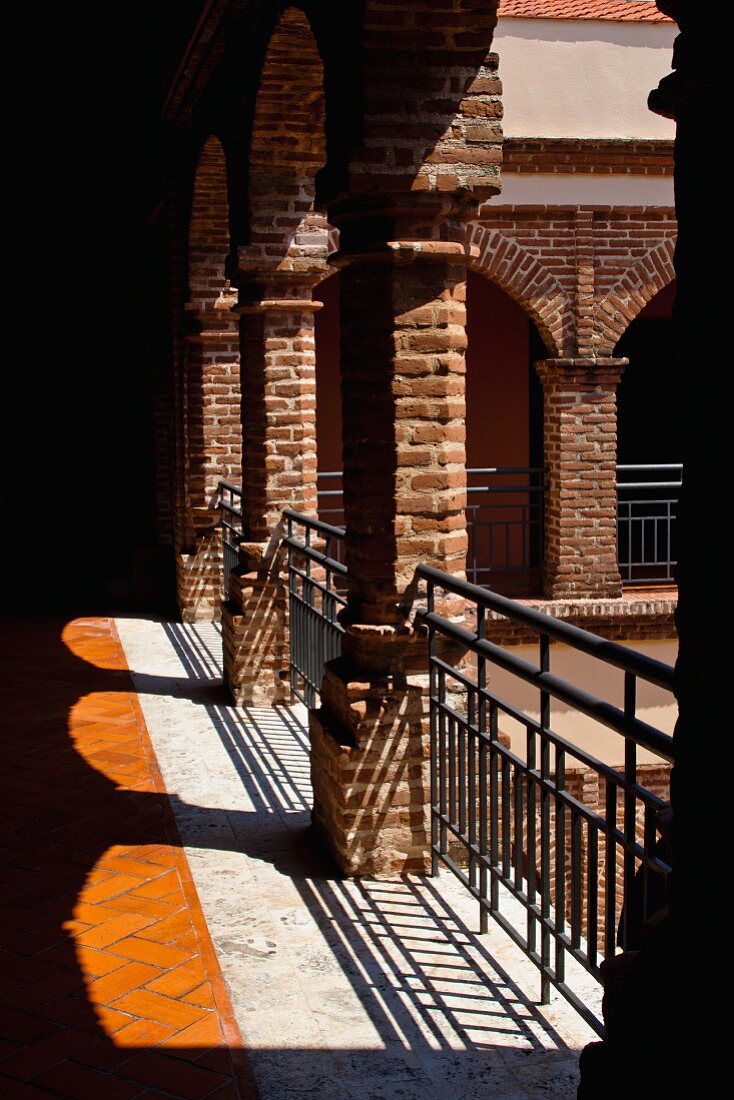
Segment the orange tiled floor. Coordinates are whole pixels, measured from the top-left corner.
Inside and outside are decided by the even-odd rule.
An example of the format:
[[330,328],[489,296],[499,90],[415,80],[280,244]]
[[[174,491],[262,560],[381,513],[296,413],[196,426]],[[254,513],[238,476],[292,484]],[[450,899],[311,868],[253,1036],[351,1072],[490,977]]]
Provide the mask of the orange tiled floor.
[[226,1099],[255,1096],[231,1007],[182,850],[113,621],[96,617],[68,622],[22,621],[6,624],[0,649],[6,687],[0,710],[3,722],[0,784],[0,1096],[20,1099],[53,1095],[83,1100],[165,1096]]

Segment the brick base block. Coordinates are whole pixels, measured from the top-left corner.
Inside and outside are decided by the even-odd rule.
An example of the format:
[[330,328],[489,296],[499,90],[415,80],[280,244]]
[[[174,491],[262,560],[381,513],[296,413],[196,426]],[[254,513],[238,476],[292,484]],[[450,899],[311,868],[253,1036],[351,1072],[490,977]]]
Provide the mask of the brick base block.
[[288,593],[284,579],[277,570],[246,572],[241,568],[230,579],[230,600],[222,604],[222,623],[224,680],[236,705],[270,706],[275,703],[284,703],[290,700],[289,676]]
[[223,568],[220,531],[215,530],[198,537],[194,553],[177,553],[176,558],[176,577],[178,609],[183,622],[208,621],[219,621],[221,604],[223,597]]
[[314,795],[313,822],[345,875],[370,874],[395,875],[429,869],[429,735],[426,678],[421,676],[381,676],[362,672],[343,657],[327,665],[321,694],[324,707],[310,713],[311,766]]

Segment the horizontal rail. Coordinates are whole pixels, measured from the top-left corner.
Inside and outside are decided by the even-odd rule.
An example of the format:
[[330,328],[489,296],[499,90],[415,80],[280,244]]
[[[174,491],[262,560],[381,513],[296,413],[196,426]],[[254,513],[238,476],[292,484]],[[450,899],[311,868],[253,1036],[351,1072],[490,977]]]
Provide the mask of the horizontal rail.
[[483,607],[547,635],[557,641],[563,642],[590,655],[643,678],[658,686],[673,691],[674,671],[670,666],[589,632],[572,624],[558,620],[547,614],[525,606],[499,594],[454,577],[428,565],[419,565],[416,575],[447,591],[464,597]]

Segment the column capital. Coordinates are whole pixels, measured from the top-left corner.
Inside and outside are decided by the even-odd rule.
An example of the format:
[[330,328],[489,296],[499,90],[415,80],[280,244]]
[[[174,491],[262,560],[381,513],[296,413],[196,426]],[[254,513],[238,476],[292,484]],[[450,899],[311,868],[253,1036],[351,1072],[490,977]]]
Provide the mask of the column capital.
[[[339,230],[340,238],[336,262],[362,257],[373,259],[419,258],[434,255],[445,259],[446,255],[441,249],[451,245],[460,260],[467,257],[466,224],[476,213],[476,202],[466,196],[441,192],[406,192],[402,193],[355,194],[330,204],[328,215],[330,224]],[[436,246],[433,253],[428,246]]]
[[458,241],[445,241],[426,239],[404,239],[362,244],[353,243],[351,247],[341,249],[330,257],[330,262],[338,267],[357,261],[403,264],[419,261],[432,261],[465,264],[479,257],[479,248],[466,242]]
[[265,298],[254,301],[243,301],[232,307],[232,312],[240,315],[255,314],[262,314],[270,312],[295,313],[316,313],[323,307],[322,302],[309,298]]
[[608,384],[618,384],[629,361],[626,357],[580,357],[561,357],[537,360],[534,365],[539,378],[544,385],[565,384],[576,381],[580,384],[591,384],[598,385],[604,382]]

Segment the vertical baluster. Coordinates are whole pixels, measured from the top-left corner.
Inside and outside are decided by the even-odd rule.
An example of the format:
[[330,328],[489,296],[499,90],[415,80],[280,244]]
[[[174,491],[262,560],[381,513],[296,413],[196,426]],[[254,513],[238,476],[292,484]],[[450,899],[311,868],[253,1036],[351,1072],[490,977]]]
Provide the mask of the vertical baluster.
[[467,794],[466,755],[467,741],[466,728],[463,722],[459,722],[457,734],[458,775],[457,779],[458,785],[457,791],[458,799],[458,827],[462,839],[466,839],[467,823]]
[[604,952],[605,958],[615,955],[616,937],[616,842],[614,834],[616,830],[617,810],[617,784],[609,777],[606,786],[606,805],[605,809],[606,825],[605,868],[605,912],[604,917],[605,933]]
[[657,875],[656,871],[651,868],[649,861],[653,859],[657,842],[657,837],[655,815],[655,809],[649,802],[644,805],[644,829],[643,848],[644,854],[642,867],[643,887],[643,898],[642,911],[643,921],[647,922],[653,914],[650,910],[650,889],[651,875]]
[[[631,905],[635,867],[635,860],[633,848],[636,838],[636,798],[632,788],[636,781],[636,744],[632,738],[625,738],[625,784],[623,804],[624,856],[623,863],[623,919],[621,935],[621,948],[626,949],[631,929]],[[626,717],[634,719],[636,706],[636,680],[635,675],[626,671],[624,681],[624,712]]]
[[477,863],[474,850],[476,843],[476,719],[477,702],[475,691],[473,687],[469,689],[467,740],[467,802],[468,824],[468,867],[470,884],[474,889],[477,885]]
[[[529,907],[535,906],[537,898],[537,878],[536,863],[537,799],[536,776],[537,763],[536,754],[536,733],[529,723],[526,730],[527,788],[527,893]],[[527,916],[527,938],[529,951],[533,954],[537,951],[537,919],[529,908]]]
[[[438,843],[439,845],[438,791],[439,785],[440,749],[438,741],[438,676],[435,662],[436,658],[436,631],[432,624],[429,629],[429,702],[430,754],[431,839],[431,867],[432,875],[437,876],[439,871]],[[428,581],[427,590],[427,610],[431,615],[435,609],[434,582]]]
[[582,819],[580,814],[572,809],[571,814],[571,938],[573,949],[579,949],[581,941],[582,889]]
[[[487,676],[485,659],[480,653],[477,657],[477,716],[479,767],[478,789],[479,803],[480,893],[481,899],[486,901],[488,894],[487,870],[488,830],[487,799],[488,788],[486,735],[488,727],[487,720]],[[481,640],[485,638],[486,614],[484,607],[477,607],[477,637]],[[480,931],[483,935],[488,929],[488,913],[486,907],[480,903]]]
[[441,668],[439,672],[439,698],[438,709],[439,731],[439,798],[440,820],[440,852],[444,855],[447,851],[447,832],[446,825],[447,803],[447,740],[445,704],[446,694],[445,671]]
[[588,825],[588,878],[587,901],[587,933],[588,959],[595,972],[597,967],[598,937],[598,830],[596,824],[590,821]]
[[[566,889],[566,848],[565,805],[561,797],[556,797],[555,804],[556,821],[555,826],[556,849],[555,854],[555,919],[556,931],[560,934],[564,932],[566,922],[565,915]],[[565,790],[565,751],[556,746],[555,790],[560,793]],[[565,981],[565,949],[560,940],[556,938],[556,955],[555,968],[557,981],[561,982]]]
[[496,704],[490,699],[489,724],[490,808],[490,854],[491,876],[491,911],[497,911],[499,906],[499,887],[498,878],[500,857],[499,836],[500,802],[499,781],[498,726],[498,716]]
[[449,820],[452,826],[456,827],[457,819],[457,760],[456,725],[453,716],[447,716],[448,727],[449,801]]
[[512,800],[511,767],[503,749],[499,746],[502,780],[501,784],[502,796],[502,871],[503,879],[509,880],[511,871],[512,837],[511,831],[512,827]]
[[[551,939],[548,926],[550,920],[551,900],[550,882],[551,870],[550,826],[551,795],[550,790],[550,758],[551,748],[547,733],[550,721],[550,696],[546,691],[540,690],[541,779],[541,959],[542,963],[541,982],[541,1004],[550,1004],[550,982],[548,976],[550,965]],[[539,638],[541,672],[549,672],[550,660],[550,642],[548,636],[543,634]]]
[[521,891],[523,884],[523,863],[525,824],[524,807],[524,772],[516,765],[514,771],[515,796],[514,803],[515,829],[514,842],[515,846],[514,857],[514,886]]

